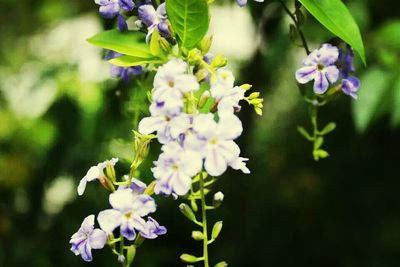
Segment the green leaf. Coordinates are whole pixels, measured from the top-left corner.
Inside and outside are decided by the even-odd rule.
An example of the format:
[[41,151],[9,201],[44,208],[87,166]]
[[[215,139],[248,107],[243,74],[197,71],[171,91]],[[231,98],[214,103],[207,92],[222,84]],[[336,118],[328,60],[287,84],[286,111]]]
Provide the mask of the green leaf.
[[347,7],[343,4],[341,0],[299,0],[308,11],[325,27],[334,34],[342,39],[353,47],[355,51],[357,51],[361,58],[364,64],[366,64],[366,60],[364,47],[362,39],[359,28],[353,17]]
[[393,127],[396,127],[400,125],[400,75],[398,76],[396,80],[393,87],[394,101],[393,105],[392,118],[392,123]]
[[151,56],[147,58],[138,57],[132,56],[121,56],[123,57],[114,58],[108,61],[112,64],[123,67],[137,66],[140,65],[154,63],[162,63],[163,61],[158,58]]
[[136,31],[119,32],[117,29],[101,32],[86,40],[90,43],[94,45],[102,48],[111,50],[127,55],[137,57],[146,58],[153,57],[145,41],[145,37],[144,33]]
[[209,9],[208,5],[207,0],[167,0],[166,3],[167,14],[172,26],[173,31],[177,34],[182,46],[189,49],[194,48],[203,38],[208,31],[209,23]]
[[388,72],[383,70],[379,68],[370,68],[361,78],[361,88],[358,94],[358,99],[353,101],[353,113],[356,130],[363,133],[366,129],[376,118],[384,97],[389,88],[389,85],[391,81],[391,76]]

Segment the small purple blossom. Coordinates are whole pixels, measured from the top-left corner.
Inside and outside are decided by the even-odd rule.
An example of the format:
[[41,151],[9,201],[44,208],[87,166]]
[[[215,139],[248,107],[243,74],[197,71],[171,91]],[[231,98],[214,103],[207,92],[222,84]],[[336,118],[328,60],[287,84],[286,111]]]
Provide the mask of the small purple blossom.
[[[241,7],[243,7],[247,4],[247,0],[236,0],[237,4]],[[253,1],[260,2],[264,2],[264,0],[255,0]]]
[[122,10],[123,11],[128,11],[128,12],[133,10],[135,6],[134,2],[131,0],[95,0],[95,3],[99,5],[99,12],[101,16],[107,19],[111,19],[117,16],[118,16],[118,26],[120,31],[125,31],[128,29],[125,18],[121,15]]
[[90,215],[85,218],[80,227],[78,231],[74,234],[72,236],[70,240],[71,247],[71,251],[75,253],[75,255],[80,255],[84,261],[90,262],[93,258],[92,257],[91,249],[102,249],[107,241],[107,236],[105,232],[99,229],[94,229],[94,221],[95,215]]
[[141,233],[141,235],[145,238],[150,239],[154,239],[160,235],[163,235],[167,233],[167,229],[163,226],[160,226],[158,222],[154,219],[152,217],[148,216],[148,220],[146,223],[146,229],[149,231],[146,233]]
[[348,44],[346,47],[346,51],[342,50],[340,50],[339,59],[339,64],[340,73],[343,79],[342,80],[342,89],[343,93],[347,94],[355,99],[357,99],[357,93],[359,89],[361,84],[359,79],[355,77],[350,75],[351,73],[355,72],[355,68],[353,64],[354,53],[352,49]]
[[303,67],[296,71],[296,79],[299,83],[303,84],[307,83],[312,80],[314,80],[314,92],[318,94],[322,94],[326,92],[329,86],[329,83],[333,83],[336,82],[339,76],[339,71],[335,64],[339,56],[339,52],[338,48],[329,44],[323,44],[320,48],[315,50],[308,55],[303,61]]
[[[112,76],[119,78],[121,78],[126,82],[128,82],[132,76],[134,76],[139,75],[143,73],[143,67],[141,66],[124,67],[113,65],[111,67],[111,72]],[[108,60],[119,57],[124,56],[123,54],[113,51],[109,50],[106,54],[105,59]]]
[[148,32],[146,37],[146,41],[149,42],[152,34],[155,29],[157,29],[161,35],[167,38],[171,36],[171,33],[169,29],[166,10],[165,3],[160,4],[156,10],[153,6],[149,4],[141,5],[138,9],[139,17],[142,23],[148,27]]

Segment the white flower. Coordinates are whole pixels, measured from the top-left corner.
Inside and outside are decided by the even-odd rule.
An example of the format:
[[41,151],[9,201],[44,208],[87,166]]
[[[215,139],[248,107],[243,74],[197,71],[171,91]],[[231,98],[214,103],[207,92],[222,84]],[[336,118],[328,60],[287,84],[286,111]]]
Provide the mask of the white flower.
[[87,182],[91,182],[91,181],[99,179],[102,176],[104,176],[103,170],[108,166],[106,165],[116,166],[114,165],[118,162],[118,158],[112,158],[111,160],[107,160],[96,165],[91,167],[88,171],[86,175],[81,179],[79,184],[77,188],[77,191],[79,196],[83,195],[84,192],[86,187]]
[[120,227],[120,234],[129,240],[134,240],[136,236],[136,230],[147,235],[146,221],[142,218],[150,213],[155,212],[156,206],[153,198],[148,195],[142,194],[136,194],[129,188],[122,188],[110,194],[109,201],[113,209],[104,210],[100,212],[97,219],[101,228],[110,235],[115,228]]
[[227,115],[220,117],[218,124],[214,119],[212,114],[200,114],[193,119],[193,130],[198,136],[197,142],[203,142],[203,149],[202,154],[205,159],[204,166],[205,170],[212,176],[218,176],[224,173],[228,166],[232,166],[236,169],[240,169],[244,172],[247,173],[245,166],[240,166],[238,160],[240,161],[239,155],[240,153],[240,149],[234,141],[242,132],[242,125],[240,120],[234,115]]
[[199,89],[199,84],[196,79],[194,75],[188,74],[185,73],[188,67],[186,62],[180,59],[173,59],[158,68],[157,72],[155,76],[153,85],[155,90],[161,90],[159,89],[170,90],[178,90],[183,94],[187,92],[191,92],[195,91]]
[[235,109],[240,109],[239,102],[244,99],[245,90],[238,86],[234,86],[234,77],[231,71],[225,68],[217,69],[216,77],[211,81],[211,86],[210,91],[212,96],[218,104],[218,111],[219,115],[229,114],[233,113]]
[[202,170],[202,159],[200,155],[192,151],[184,150],[177,142],[172,142],[162,147],[163,152],[155,163],[155,167],[152,168],[153,175],[158,180],[154,189],[156,194],[162,194],[169,195],[171,194],[184,195],[189,191],[192,181],[192,177]]

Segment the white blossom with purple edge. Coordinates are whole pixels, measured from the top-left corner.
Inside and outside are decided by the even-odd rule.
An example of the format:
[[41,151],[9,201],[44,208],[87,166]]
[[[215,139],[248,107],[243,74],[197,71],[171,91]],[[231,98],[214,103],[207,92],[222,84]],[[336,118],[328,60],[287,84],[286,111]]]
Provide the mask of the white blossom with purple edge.
[[193,131],[198,135],[198,140],[191,139],[195,142],[201,142],[203,143],[204,167],[208,174],[212,176],[218,176],[224,173],[229,165],[230,166],[235,169],[239,169],[244,173],[250,173],[244,162],[248,159],[239,157],[240,149],[236,143],[233,140],[240,136],[242,132],[242,123],[234,114],[221,116],[218,123],[214,120],[214,116],[211,114],[200,114],[193,118]]
[[158,160],[154,162],[155,166],[152,170],[154,177],[157,181],[154,190],[155,194],[172,195],[170,194],[184,195],[189,191],[192,181],[192,177],[201,171],[202,167],[202,159],[199,154],[193,151],[185,150],[176,142],[172,142],[162,147],[163,152],[159,156]]
[[102,176],[104,176],[104,170],[107,166],[108,165],[114,166],[118,162],[118,158],[112,158],[111,160],[107,160],[96,165],[91,167],[87,172],[85,176],[81,179],[77,188],[77,191],[79,196],[83,195],[84,192],[86,188],[87,182],[90,182],[98,179]]
[[155,29],[157,29],[161,35],[167,38],[171,36],[171,35],[167,21],[167,15],[165,5],[165,3],[163,3],[158,6],[157,10],[150,4],[141,5],[138,9],[139,17],[140,21],[145,24],[148,28],[148,32],[146,38],[146,42],[149,42],[152,34]]
[[231,71],[225,68],[218,69],[215,77],[211,81],[211,86],[210,91],[212,96],[218,104],[218,115],[228,114],[232,114],[236,110],[240,110],[241,106],[239,104],[240,101],[244,99],[245,89],[238,86],[234,86],[234,82],[235,78]]
[[308,81],[314,80],[314,84],[313,88],[315,93],[322,94],[326,92],[329,86],[329,83],[333,83],[336,82],[339,76],[339,71],[335,64],[336,61],[338,60],[339,52],[338,48],[330,44],[323,44],[320,48],[313,51],[303,60],[303,67],[296,71],[296,79],[300,84],[304,84],[310,82]]
[[95,215],[90,215],[85,218],[80,227],[78,231],[74,234],[72,236],[70,240],[71,247],[71,251],[76,255],[80,255],[84,261],[90,262],[93,259],[91,249],[102,249],[107,241],[107,237],[106,233],[102,230],[98,229],[94,229],[94,223]]
[[97,219],[101,228],[108,234],[112,233],[117,227],[120,227],[120,234],[129,240],[134,240],[136,236],[136,231],[137,231],[144,235],[149,235],[149,229],[147,229],[146,222],[142,217],[146,216],[150,213],[155,212],[156,208],[154,199],[148,195],[135,193],[131,188],[122,188],[110,194],[109,201],[113,209],[104,210],[100,212]]

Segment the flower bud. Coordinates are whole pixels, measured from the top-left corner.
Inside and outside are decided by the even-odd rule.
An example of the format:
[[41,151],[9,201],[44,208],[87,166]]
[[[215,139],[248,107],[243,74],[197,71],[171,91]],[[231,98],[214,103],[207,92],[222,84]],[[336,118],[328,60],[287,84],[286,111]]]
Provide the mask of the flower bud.
[[199,82],[203,80],[209,75],[209,71],[208,70],[204,68],[200,68],[195,74],[197,81],[199,81]]
[[192,238],[197,241],[203,240],[204,237],[202,232],[198,231],[192,231]]
[[195,49],[190,50],[187,57],[188,62],[192,64],[199,64],[202,60],[203,58],[201,54],[200,50],[195,48]]
[[180,257],[181,260],[187,263],[193,263],[197,262],[201,260],[202,259],[189,254],[182,254]]
[[220,68],[226,66],[227,62],[227,61],[226,57],[225,57],[221,55],[216,55],[211,63],[211,66],[216,68]]
[[186,204],[185,203],[181,203],[179,206],[179,208],[182,214],[189,219],[189,220],[194,222],[197,221],[194,213],[190,207]]
[[222,203],[224,199],[224,194],[220,191],[216,193],[215,192],[213,199],[213,205],[215,208],[219,207]]
[[240,87],[247,91],[248,90],[252,88],[252,85],[248,84],[244,84],[240,85]]
[[165,38],[161,37],[160,36],[159,43],[159,44],[162,50],[167,54],[169,54],[171,50],[171,46],[170,44]]
[[200,98],[198,103],[198,107],[201,109],[206,103],[210,96],[210,92],[207,90],[208,91],[204,91]]
[[213,40],[213,36],[211,35],[209,36],[207,36],[203,38],[199,46],[199,48],[201,51],[203,55],[207,54],[211,46]]
[[260,92],[254,92],[250,94],[248,98],[251,99],[258,98],[260,96]]
[[213,267],[226,267],[229,265],[224,261],[218,263]]
[[221,231],[223,226],[223,222],[221,221],[219,221],[215,223],[213,227],[211,237],[215,240],[219,235]]

